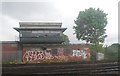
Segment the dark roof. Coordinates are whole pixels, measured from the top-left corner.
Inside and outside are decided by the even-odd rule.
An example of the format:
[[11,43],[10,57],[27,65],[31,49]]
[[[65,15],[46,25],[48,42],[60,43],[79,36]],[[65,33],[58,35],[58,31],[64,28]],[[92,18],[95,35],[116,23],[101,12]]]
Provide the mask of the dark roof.
[[25,27],[22,27],[18,28],[13,28],[18,31],[23,30],[60,30],[64,32],[67,28],[40,28],[36,27],[38,28],[34,27],[28,27],[30,28]]

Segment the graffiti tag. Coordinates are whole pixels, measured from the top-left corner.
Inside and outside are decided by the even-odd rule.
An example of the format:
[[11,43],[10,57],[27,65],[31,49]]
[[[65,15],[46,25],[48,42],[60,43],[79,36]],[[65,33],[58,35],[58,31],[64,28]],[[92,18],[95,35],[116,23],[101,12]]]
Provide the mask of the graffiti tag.
[[85,59],[89,57],[90,57],[90,52],[86,50],[73,50],[73,56],[79,57]]

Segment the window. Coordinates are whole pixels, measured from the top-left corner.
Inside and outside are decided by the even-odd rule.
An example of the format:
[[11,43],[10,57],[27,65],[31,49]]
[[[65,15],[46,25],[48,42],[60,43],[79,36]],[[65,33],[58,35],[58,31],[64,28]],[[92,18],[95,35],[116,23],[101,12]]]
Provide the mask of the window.
[[38,31],[32,31],[32,33],[38,33]]
[[44,33],[50,33],[50,31],[46,30],[45,29]]
[[43,31],[32,31],[32,33],[43,33]]
[[60,33],[62,31],[55,30],[57,31],[53,31],[52,29],[51,33]]
[[20,32],[32,32],[29,30],[23,30]]
[[61,33],[61,31],[57,30],[38,30],[40,31],[36,30],[38,31],[32,31],[32,33]]
[[43,31],[38,31],[38,33],[43,33]]

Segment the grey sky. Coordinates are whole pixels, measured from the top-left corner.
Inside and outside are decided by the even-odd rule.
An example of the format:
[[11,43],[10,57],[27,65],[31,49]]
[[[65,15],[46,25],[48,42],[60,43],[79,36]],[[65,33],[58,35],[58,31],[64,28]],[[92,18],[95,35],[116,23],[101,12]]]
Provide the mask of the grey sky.
[[[78,41],[73,34],[74,33],[73,26],[75,25],[74,22],[74,21],[78,15],[79,11],[83,11],[85,9],[90,8],[88,7],[98,8],[102,9],[104,12],[108,14],[108,24],[106,28],[107,30],[106,32],[108,36],[106,39],[105,44],[109,44],[118,42],[118,32],[117,34],[118,29],[117,14],[118,6],[117,8],[118,1],[110,0],[112,1],[106,0],[108,1],[104,1],[104,3],[100,0],[95,0],[91,1],[87,0],[76,0],[76,2],[73,0],[67,1],[69,0],[58,0],[60,1],[52,0],[54,1],[44,2],[2,2],[2,15],[0,15],[2,19],[2,26],[0,26],[0,36],[1,34],[0,40],[13,40],[17,39],[14,37],[19,35],[18,34],[13,28],[14,27],[19,27],[18,21],[29,21],[52,22],[61,22],[63,23],[63,27],[67,27],[68,29],[64,32],[70,39],[71,43],[83,43],[82,41]],[[114,30],[110,30],[114,28]],[[109,3],[106,2],[110,1],[109,2]],[[6,31],[3,30],[7,29],[6,30]],[[9,30],[9,34],[8,32]]]
[[47,2],[3,2],[2,5],[2,9],[3,7],[2,11],[3,15],[7,15],[19,20],[24,21],[34,21],[49,20],[47,21],[55,20],[59,20],[59,17],[60,15],[56,8],[51,4],[53,3]]

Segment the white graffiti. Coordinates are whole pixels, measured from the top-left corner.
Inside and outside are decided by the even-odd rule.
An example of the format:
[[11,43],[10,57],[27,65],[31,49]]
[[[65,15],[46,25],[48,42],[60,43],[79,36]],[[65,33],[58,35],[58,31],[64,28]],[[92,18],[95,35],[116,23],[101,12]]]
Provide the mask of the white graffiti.
[[26,61],[41,60],[48,59],[52,59],[52,56],[50,52],[45,52],[47,51],[43,52],[45,51],[26,51],[26,52],[23,57]]
[[86,51],[82,50],[73,50],[73,56],[80,57],[84,59],[88,58],[87,57],[87,53],[88,54]]

